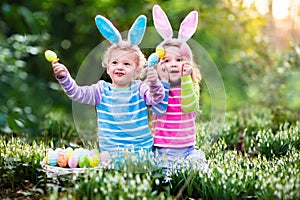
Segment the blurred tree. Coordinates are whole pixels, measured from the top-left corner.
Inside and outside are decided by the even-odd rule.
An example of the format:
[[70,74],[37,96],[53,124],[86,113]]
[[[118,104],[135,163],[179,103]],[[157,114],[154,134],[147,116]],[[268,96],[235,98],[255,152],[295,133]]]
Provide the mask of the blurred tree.
[[[199,24],[198,29],[192,38],[204,47],[217,65],[225,84],[227,96],[227,109],[234,109],[248,104],[260,102],[266,105],[275,105],[271,101],[277,100],[271,97],[278,94],[276,90],[266,95],[270,88],[262,89],[264,84],[274,85],[268,83],[277,78],[286,80],[282,74],[278,76],[278,70],[288,62],[292,66],[299,66],[298,61],[292,63],[291,59],[296,59],[298,55],[298,47],[286,54],[279,64],[275,54],[266,37],[260,32],[266,23],[267,17],[258,13],[254,6],[248,8],[243,6],[243,0],[192,0],[188,1],[166,0],[142,0],[132,1],[110,0],[47,0],[41,1],[33,0],[29,1],[16,0],[0,2],[0,35],[1,47],[0,90],[6,92],[1,94],[0,126],[20,131],[22,129],[12,128],[28,123],[25,127],[38,129],[39,121],[46,112],[57,110],[61,112],[65,111],[71,114],[71,102],[61,93],[57,93],[59,88],[55,80],[49,63],[44,59],[43,52],[47,49],[51,49],[57,52],[61,61],[67,66],[74,78],[81,64],[89,53],[104,39],[95,26],[94,17],[98,14],[105,16],[122,32],[128,30],[138,15],[143,14],[148,17],[148,27],[153,27],[152,8],[154,4],[159,4],[166,12],[174,30],[178,30],[182,19],[192,10],[199,10]],[[209,92],[203,82],[202,101],[209,103]],[[7,125],[9,116],[25,118],[14,122],[16,124]],[[278,81],[275,85],[283,88],[285,81]],[[9,114],[15,109],[21,114],[17,116]],[[294,83],[299,84],[293,81],[287,83],[291,90]],[[282,98],[278,96],[278,103],[285,104]],[[65,108],[61,110],[58,104]],[[282,94],[287,90],[281,89]],[[291,80],[298,79],[294,76]],[[26,117],[26,112],[31,114]],[[290,68],[284,68],[286,72]]]

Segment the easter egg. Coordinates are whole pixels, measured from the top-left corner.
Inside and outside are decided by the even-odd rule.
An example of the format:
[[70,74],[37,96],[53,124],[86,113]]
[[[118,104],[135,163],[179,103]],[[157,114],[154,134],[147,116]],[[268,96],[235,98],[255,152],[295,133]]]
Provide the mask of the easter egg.
[[109,156],[110,157],[108,152],[106,151],[100,153],[100,158],[101,162],[107,162],[109,160]]
[[48,160],[48,164],[52,166],[56,166],[57,165],[58,153],[55,151],[51,151],[50,153],[49,151]]
[[79,159],[84,156],[87,156],[87,154],[86,150],[85,150],[81,148],[79,149],[78,150],[76,153]]
[[157,64],[159,60],[159,57],[157,53],[152,53],[148,58],[148,64],[149,66],[153,66]]
[[62,167],[66,167],[68,163],[68,159],[66,154],[62,153],[61,153],[58,155],[58,159],[57,160],[58,166]]
[[71,168],[76,168],[78,165],[78,159],[77,155],[73,155],[69,158],[68,162],[68,166]]
[[86,168],[90,167],[90,163],[88,157],[86,156],[81,156],[79,159],[78,164],[80,168]]
[[93,155],[89,160],[89,163],[91,167],[97,167],[99,165],[100,161],[100,155],[98,154]]
[[156,48],[156,52],[159,58],[164,58],[165,56],[165,51],[163,47],[159,46],[157,47]]
[[74,155],[74,152],[72,148],[68,147],[65,151],[66,155],[68,159],[73,155]]
[[57,148],[56,147],[55,152],[57,152],[58,154],[64,151],[62,148]]
[[45,160],[46,164],[49,164],[49,156],[50,152],[54,152],[53,151],[52,149],[48,149],[46,153]]
[[47,61],[52,62],[60,60],[58,59],[56,53],[50,50],[46,50],[44,54],[45,57]]

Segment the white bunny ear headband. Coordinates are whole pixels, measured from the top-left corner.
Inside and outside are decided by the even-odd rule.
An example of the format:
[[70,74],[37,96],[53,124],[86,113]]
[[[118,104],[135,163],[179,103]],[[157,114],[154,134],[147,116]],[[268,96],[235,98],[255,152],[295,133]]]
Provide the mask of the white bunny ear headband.
[[[178,37],[177,39],[173,38],[173,30],[171,26],[167,16],[160,6],[156,5],[154,5],[152,12],[153,13],[153,17],[154,25],[158,33],[164,40],[162,43],[172,40],[181,43],[180,51],[181,55],[186,56],[191,56],[191,51],[189,47],[186,42],[190,39],[195,32],[197,28],[198,20],[198,13],[197,11],[193,11],[188,14],[182,22],[178,33]],[[159,44],[156,51],[160,58],[164,58],[164,51],[163,47]]]
[[[120,33],[108,19],[98,14],[95,18],[95,22],[98,29],[103,36],[105,38],[112,44],[117,44],[123,41]],[[145,32],[146,26],[146,20],[147,22],[146,16],[142,15],[140,15],[135,21],[131,27],[128,34],[128,38],[127,39],[130,44],[135,45],[139,45],[141,42],[143,38]]]

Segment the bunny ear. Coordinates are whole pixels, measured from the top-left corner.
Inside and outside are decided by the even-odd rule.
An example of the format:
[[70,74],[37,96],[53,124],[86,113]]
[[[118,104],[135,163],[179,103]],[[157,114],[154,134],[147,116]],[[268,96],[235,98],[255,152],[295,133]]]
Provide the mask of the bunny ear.
[[198,13],[197,11],[193,11],[189,13],[182,22],[180,26],[178,37],[179,40],[183,42],[185,42],[192,37],[192,36],[195,32],[197,27],[198,21]]
[[128,40],[132,45],[136,45],[140,44],[143,38],[145,31],[146,27],[146,23],[147,19],[146,16],[142,15],[140,15],[135,21],[131,28],[130,29],[128,35]]
[[183,56],[188,57],[192,57],[192,52],[190,48],[187,44],[187,42],[186,44],[185,42],[181,44],[180,50],[180,54]]
[[153,17],[154,25],[159,35],[162,36],[163,39],[171,39],[173,36],[173,31],[167,16],[163,10],[162,10],[160,6],[156,5],[154,5],[152,12],[153,13]]
[[104,17],[100,15],[97,15],[95,18],[96,25],[98,29],[105,39],[106,38],[110,43],[114,44],[119,43],[122,39],[120,32],[119,32],[109,20]]

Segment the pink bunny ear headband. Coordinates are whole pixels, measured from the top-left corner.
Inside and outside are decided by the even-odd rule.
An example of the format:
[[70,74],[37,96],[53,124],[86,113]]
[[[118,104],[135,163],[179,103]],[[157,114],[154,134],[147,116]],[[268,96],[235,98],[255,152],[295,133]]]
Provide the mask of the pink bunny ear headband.
[[160,6],[156,5],[155,4],[152,11],[153,15],[154,25],[158,33],[164,40],[156,49],[156,53],[158,54],[160,58],[163,58],[165,54],[165,51],[163,47],[163,44],[169,41],[173,41],[180,44],[180,54],[184,56],[190,56],[191,58],[192,53],[190,48],[186,42],[190,39],[195,32],[197,27],[198,21],[198,13],[197,11],[193,11],[188,14],[182,22],[178,33],[178,38],[173,38],[173,30],[171,26],[167,16]]

